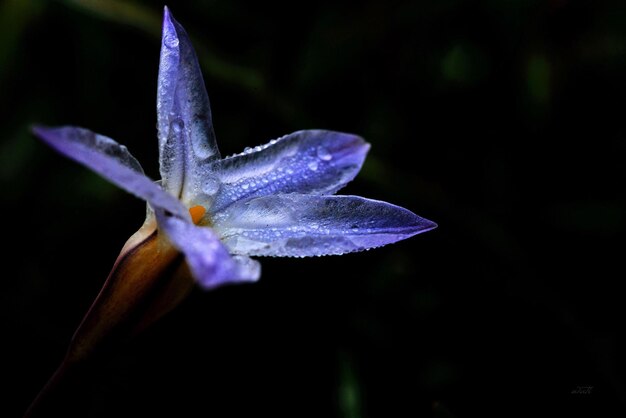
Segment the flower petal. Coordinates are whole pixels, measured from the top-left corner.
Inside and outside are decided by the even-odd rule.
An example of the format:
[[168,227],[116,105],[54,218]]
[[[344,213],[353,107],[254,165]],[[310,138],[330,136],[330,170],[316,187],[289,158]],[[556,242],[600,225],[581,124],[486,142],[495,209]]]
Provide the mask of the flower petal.
[[212,212],[219,212],[236,201],[273,194],[294,192],[312,194],[332,194],[352,180],[360,169],[370,145],[357,135],[321,130],[304,130],[287,135],[264,146],[260,146],[238,155],[217,161],[213,165],[213,170],[220,179],[222,184],[211,209]]
[[186,208],[175,198],[166,192],[157,184],[146,176],[138,162],[128,151],[126,147],[107,137],[82,128],[69,126],[53,128],[38,126],[34,126],[32,132],[50,146],[62,154],[84,165],[116,185],[134,195],[148,201],[153,208],[161,208],[183,219],[189,218],[189,214]]
[[254,282],[260,279],[261,271],[261,264],[256,260],[244,255],[231,255],[232,258],[237,265],[237,276],[239,277],[239,281],[250,282]]
[[166,234],[174,246],[184,253],[191,271],[197,282],[205,289],[211,289],[229,283],[257,281],[260,276],[260,263],[246,257],[240,257],[234,258],[230,256],[227,250],[209,227],[199,227],[189,222],[157,212],[157,219],[160,227]]
[[166,7],[164,14],[157,97],[157,121],[161,170],[164,188],[176,196],[188,197],[193,187],[191,183],[198,168],[207,160],[219,158],[219,152],[215,141],[210,106],[199,64],[190,40],[182,26],[175,20]]
[[436,227],[435,223],[418,216],[408,210],[385,202],[367,199],[356,196],[322,196],[294,194],[261,197],[235,203],[214,219],[214,228],[232,253],[256,256],[307,256],[336,255],[378,247],[404,239]]

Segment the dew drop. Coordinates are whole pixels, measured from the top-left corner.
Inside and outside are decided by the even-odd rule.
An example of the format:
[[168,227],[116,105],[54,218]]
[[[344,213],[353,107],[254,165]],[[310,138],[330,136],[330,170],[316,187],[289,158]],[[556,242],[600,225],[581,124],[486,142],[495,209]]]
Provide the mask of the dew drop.
[[312,171],[316,171],[318,168],[318,162],[316,161],[312,161],[308,163],[308,168]]
[[322,146],[319,146],[316,151],[318,158],[324,161],[329,161],[332,159],[332,155],[328,150],[328,149]]
[[243,183],[245,184],[241,184],[243,185],[241,186],[243,190],[247,190],[249,187],[250,186],[246,183]]
[[220,184],[219,180],[214,177],[210,177],[205,180],[205,181],[202,188],[203,192],[209,195],[214,195],[219,190]]
[[283,154],[284,158],[288,158],[293,156],[299,151],[299,147],[295,146],[288,146],[283,149]]
[[175,133],[180,133],[182,130],[184,126],[183,122],[179,119],[173,119],[170,124],[171,130]]
[[170,48],[174,48],[178,47],[179,43],[179,39],[178,38],[175,34],[171,33],[167,34],[164,38],[164,43],[166,47]]

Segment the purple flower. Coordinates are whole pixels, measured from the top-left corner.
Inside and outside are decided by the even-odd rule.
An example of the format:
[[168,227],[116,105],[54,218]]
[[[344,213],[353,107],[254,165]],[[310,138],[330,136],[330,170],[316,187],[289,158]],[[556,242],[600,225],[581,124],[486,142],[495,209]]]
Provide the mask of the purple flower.
[[[370,146],[359,137],[351,134],[321,130],[299,131],[229,157],[221,158],[215,139],[209,102],[196,55],[184,29],[165,8],[157,94],[158,139],[161,181],[157,183],[146,177],[140,165],[124,146],[111,139],[82,128],[68,126],[55,128],[35,127],[33,133],[59,152],[85,165],[120,187],[148,202],[148,212],[141,239],[156,229],[159,239],[183,253],[193,276],[200,285],[208,289],[227,283],[258,280],[260,274],[260,263],[249,256],[278,256],[299,257],[343,254],[386,245],[435,228],[436,224],[400,207],[388,203],[355,196],[333,196],[336,192],[354,178],[361,167]],[[131,238],[127,247],[140,240]]]
[[127,241],[102,289],[74,335],[64,361],[28,410],[26,416],[53,416],[55,409],[73,403],[74,387],[82,385],[81,372],[103,352],[148,326],[177,305],[189,291],[194,280],[207,290],[228,283],[256,281],[260,276],[260,264],[250,256],[276,256],[299,257],[343,254],[383,246],[435,228],[436,224],[398,206],[356,196],[333,196],[336,192],[354,178],[360,169],[370,146],[359,137],[351,134],[320,130],[299,131],[227,158],[221,158],[215,139],[209,102],[195,53],[183,28],[165,8],[157,96],[158,139],[161,181],[156,183],[145,175],[140,165],[124,146],[109,138],[78,127],[34,127],[34,133],[54,149],[86,166],[125,190],[147,201],[147,216],[143,226]]

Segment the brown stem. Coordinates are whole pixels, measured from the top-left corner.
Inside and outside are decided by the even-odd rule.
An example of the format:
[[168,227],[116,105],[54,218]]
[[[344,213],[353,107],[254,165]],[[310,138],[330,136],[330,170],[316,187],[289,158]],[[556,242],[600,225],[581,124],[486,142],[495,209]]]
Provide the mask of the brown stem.
[[70,362],[66,359],[61,364],[39,393],[28,409],[24,416],[25,418],[44,417],[54,417],[59,416],[70,417],[79,415],[78,411],[84,411],[84,405],[87,400],[87,387],[84,383],[84,377],[88,374],[87,370],[92,369],[86,364],[78,364]]
[[192,288],[193,282],[185,264],[183,256],[165,239],[161,236],[153,225],[146,225],[130,238],[118,258],[102,289],[76,331],[71,341],[65,359],[30,407],[25,416],[29,418],[49,416],[67,416],[76,402],[84,401],[83,397],[76,397],[87,385],[89,372],[93,370],[102,357],[132,336],[143,330],[179,304]]

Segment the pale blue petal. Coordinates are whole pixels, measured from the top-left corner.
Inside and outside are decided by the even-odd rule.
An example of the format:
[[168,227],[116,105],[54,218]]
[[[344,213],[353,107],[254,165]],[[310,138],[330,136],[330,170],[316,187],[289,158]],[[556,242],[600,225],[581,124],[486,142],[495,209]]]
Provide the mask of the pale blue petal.
[[209,101],[196,55],[189,39],[184,29],[173,17],[166,6],[164,13],[163,29],[157,92],[157,121],[160,157],[160,169],[164,187],[173,194],[186,200],[193,194],[194,180],[201,167],[208,161],[219,158],[219,152],[216,144]]
[[260,262],[249,257],[244,255],[231,255],[232,259],[233,259],[237,266],[237,276],[239,281],[246,282],[254,282],[259,280],[261,273],[261,266]]
[[199,285],[206,289],[211,289],[225,284],[256,281],[260,276],[260,263],[247,257],[231,257],[227,250],[210,228],[197,226],[190,222],[173,217],[166,216],[162,213],[157,212],[157,220],[161,231],[165,233],[175,247],[185,255],[187,262],[192,273]]
[[186,208],[175,198],[146,176],[138,162],[128,151],[126,147],[107,137],[82,128],[69,126],[52,128],[38,126],[33,128],[33,133],[49,145],[64,155],[84,165],[121,188],[147,201],[154,208],[160,208],[184,219],[189,218],[189,214]]
[[388,203],[355,196],[322,196],[294,194],[261,197],[235,203],[214,219],[214,227],[224,243],[229,247],[231,253],[255,256],[307,256],[336,255],[378,247],[404,239],[435,228],[436,224],[405,209]]
[[266,145],[250,149],[241,154],[217,161],[213,165],[213,170],[222,184],[210,210],[211,213],[219,212],[234,202],[260,196],[294,192],[321,195],[334,193],[354,178],[360,169],[370,146],[363,139],[355,135],[323,130],[304,130],[287,135]]

